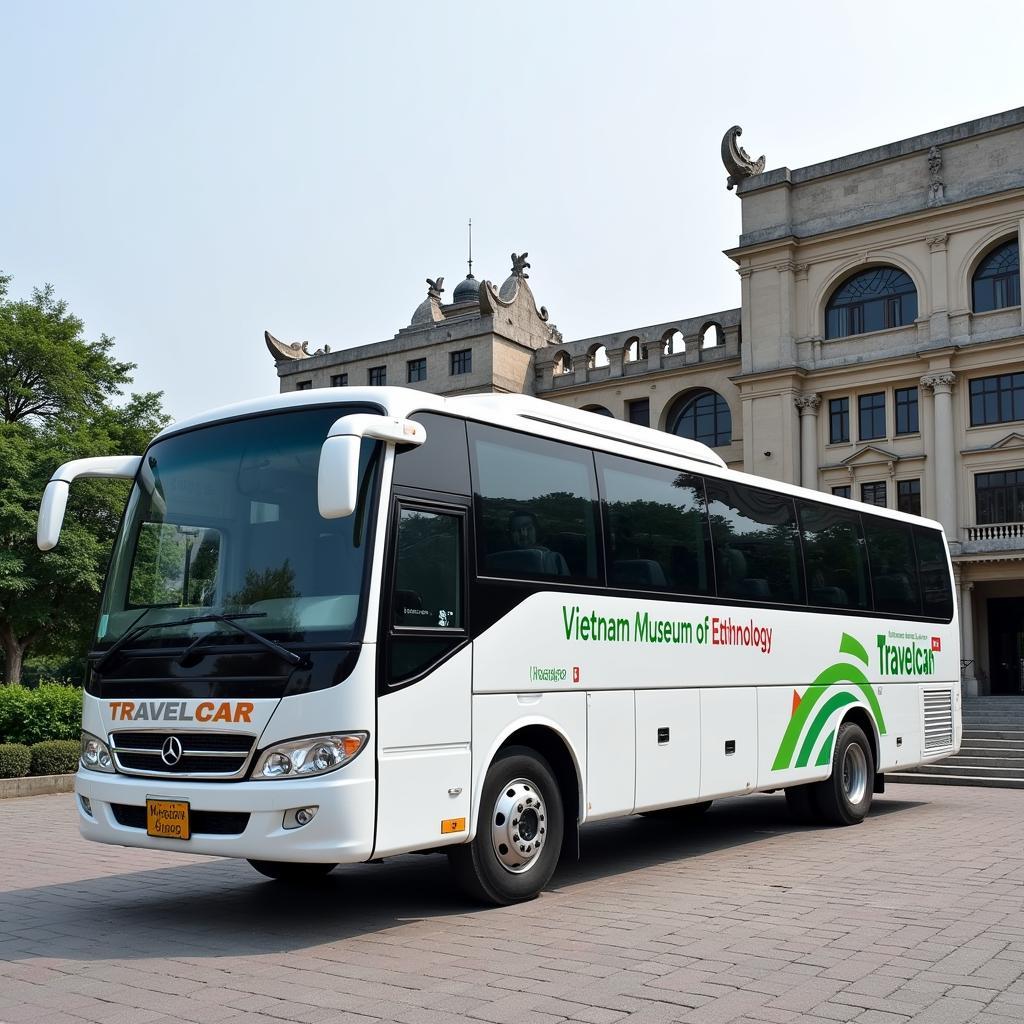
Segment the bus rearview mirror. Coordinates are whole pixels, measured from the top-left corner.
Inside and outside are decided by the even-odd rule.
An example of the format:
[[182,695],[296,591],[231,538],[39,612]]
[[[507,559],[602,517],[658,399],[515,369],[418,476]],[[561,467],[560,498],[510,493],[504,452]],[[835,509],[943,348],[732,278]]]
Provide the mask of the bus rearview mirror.
[[141,456],[107,456],[74,460],[62,465],[56,470],[47,484],[42,497],[37,525],[37,547],[42,551],[49,551],[58,544],[65,514],[71,483],[77,478],[108,478],[133,480],[142,461]]
[[340,418],[333,424],[321,449],[318,471],[317,493],[320,516],[327,519],[343,518],[352,514],[358,501],[360,442],[364,437],[398,445],[422,445],[426,439],[426,432],[422,424],[406,419],[370,414],[353,414]]

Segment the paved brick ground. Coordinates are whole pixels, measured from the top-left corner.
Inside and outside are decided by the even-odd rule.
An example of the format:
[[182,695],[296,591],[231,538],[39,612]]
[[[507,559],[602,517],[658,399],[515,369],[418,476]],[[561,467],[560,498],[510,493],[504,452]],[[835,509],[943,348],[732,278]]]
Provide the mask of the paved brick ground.
[[263,881],[244,863],[93,846],[79,839],[68,795],[0,801],[0,1022],[251,1024],[394,1021],[421,1024],[463,1019],[504,1024],[707,1022],[855,1021],[859,1024],[1008,1024],[1024,1018],[1024,799],[1017,791],[893,786],[863,826],[834,830],[793,827],[779,795],[722,802],[696,827],[685,829],[638,817],[585,830],[582,863],[561,867],[552,890],[527,906],[485,911],[468,906],[452,888],[443,858],[405,857],[380,865],[338,869],[318,888],[297,892]]

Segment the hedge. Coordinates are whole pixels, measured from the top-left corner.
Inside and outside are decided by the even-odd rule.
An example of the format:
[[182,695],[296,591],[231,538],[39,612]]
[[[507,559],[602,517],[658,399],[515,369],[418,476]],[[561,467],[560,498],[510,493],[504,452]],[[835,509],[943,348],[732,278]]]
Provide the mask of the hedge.
[[31,764],[31,755],[29,747],[23,744],[11,743],[0,743],[0,778],[19,778],[28,774]]
[[69,774],[77,771],[80,752],[80,742],[72,740],[53,740],[37,743],[30,747],[31,762],[29,772],[32,776]]
[[0,743],[12,743],[29,745],[50,740],[78,740],[81,732],[82,692],[80,688],[50,681],[32,689],[16,684],[0,685]]

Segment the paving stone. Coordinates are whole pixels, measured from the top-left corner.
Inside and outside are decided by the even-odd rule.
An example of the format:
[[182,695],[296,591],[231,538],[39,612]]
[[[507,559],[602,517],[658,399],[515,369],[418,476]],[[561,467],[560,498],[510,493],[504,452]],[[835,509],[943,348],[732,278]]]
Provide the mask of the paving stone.
[[1014,790],[890,786],[870,818],[854,829],[793,827],[780,795],[719,802],[695,828],[673,831],[639,818],[590,826],[582,834],[582,860],[561,865],[550,890],[533,903],[500,909],[474,908],[455,891],[442,857],[399,857],[382,864],[338,868],[315,890],[286,889],[258,878],[244,862],[87,844],[79,838],[69,795],[0,801],[0,858],[9,867],[0,880],[0,1024],[375,1024],[447,1024],[451,1021],[529,1024],[825,1024],[1007,1024],[1024,1020],[1024,822]]

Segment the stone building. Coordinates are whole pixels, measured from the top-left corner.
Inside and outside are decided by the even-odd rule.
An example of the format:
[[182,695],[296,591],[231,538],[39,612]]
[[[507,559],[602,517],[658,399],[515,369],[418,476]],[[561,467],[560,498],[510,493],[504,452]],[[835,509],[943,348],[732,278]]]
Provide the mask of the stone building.
[[[950,539],[961,609],[965,692],[1024,693],[1024,334],[1020,298],[1019,240],[1024,220],[1024,107],[803,168],[767,170],[738,146],[738,126],[723,139],[722,155],[742,208],[742,234],[728,254],[739,272],[741,307],[564,343],[534,302],[519,268],[498,291],[487,284],[460,303],[461,283],[448,307],[432,294],[392,342],[278,362],[282,389],[338,383],[341,371],[366,384],[370,367],[387,361],[390,383],[406,383],[414,358],[438,368],[421,385],[444,394],[465,390],[524,390],[543,398],[691,436],[712,444],[731,467],[937,518]],[[458,388],[450,370],[453,346],[472,347],[478,370]]]

